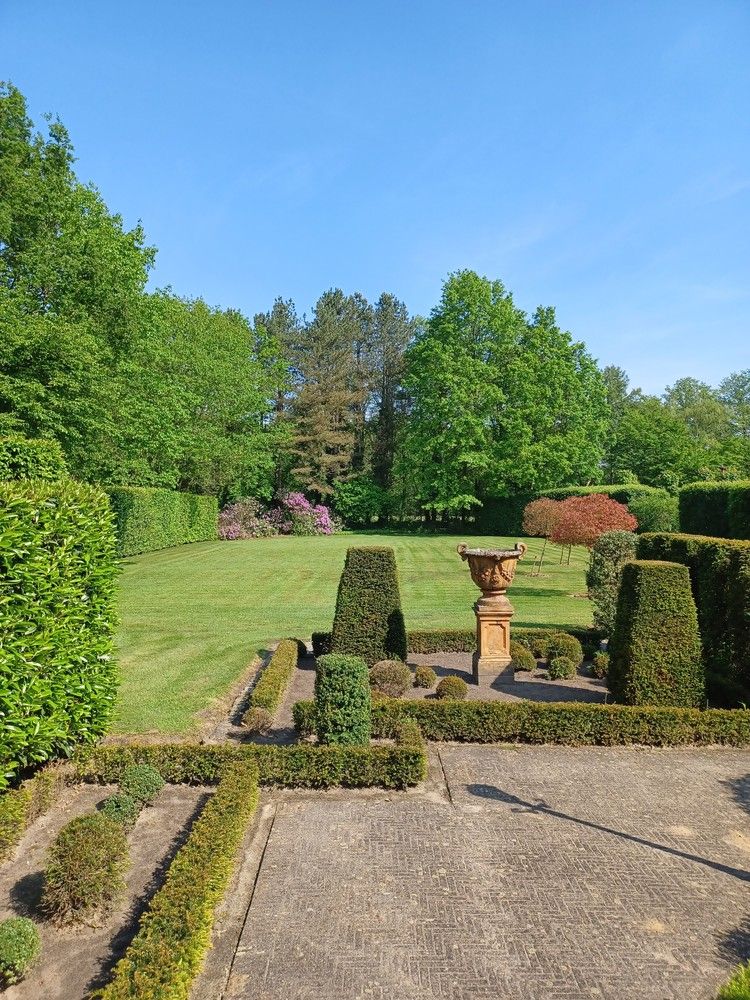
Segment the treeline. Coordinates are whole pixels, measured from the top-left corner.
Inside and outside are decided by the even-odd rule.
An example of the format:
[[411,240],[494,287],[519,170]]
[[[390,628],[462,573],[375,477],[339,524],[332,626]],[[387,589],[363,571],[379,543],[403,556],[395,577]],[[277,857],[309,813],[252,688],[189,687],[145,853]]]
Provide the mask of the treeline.
[[502,284],[463,270],[450,275],[428,320],[413,316],[393,294],[385,293],[374,303],[334,288],[322,294],[309,317],[298,315],[293,302],[281,298],[250,320],[237,311],[212,308],[201,301],[145,288],[155,255],[140,226],[128,230],[94,187],[77,180],[70,138],[60,121],[51,121],[43,134],[34,130],[23,96],[11,85],[0,88],[0,435],[16,433],[59,440],[72,474],[85,481],[163,487],[217,495],[222,503],[244,495],[269,500],[277,493],[301,488],[314,500],[330,502],[351,522],[378,517],[450,519],[475,511],[487,500],[578,483],[638,481],[671,488],[698,478],[735,478],[750,475],[750,371],[729,376],[716,391],[692,378],[679,381],[660,399],[631,390],[621,369],[600,369],[585,348],[557,326],[552,308],[541,308],[528,317]]

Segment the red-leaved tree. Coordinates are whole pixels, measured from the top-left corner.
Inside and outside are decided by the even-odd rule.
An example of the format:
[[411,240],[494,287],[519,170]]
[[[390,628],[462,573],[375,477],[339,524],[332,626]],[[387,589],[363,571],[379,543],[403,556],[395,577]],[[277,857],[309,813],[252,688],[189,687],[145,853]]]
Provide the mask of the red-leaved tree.
[[589,495],[569,498],[559,503],[558,517],[550,536],[552,542],[562,545],[582,545],[591,549],[602,533],[613,531],[633,531],[637,526],[637,520],[628,510],[626,506],[603,494],[591,494]]
[[537,568],[536,561],[531,575],[537,575],[541,570],[547,543],[556,525],[559,515],[561,502],[544,497],[530,502],[524,509],[523,520],[523,530],[525,535],[544,538],[544,543]]

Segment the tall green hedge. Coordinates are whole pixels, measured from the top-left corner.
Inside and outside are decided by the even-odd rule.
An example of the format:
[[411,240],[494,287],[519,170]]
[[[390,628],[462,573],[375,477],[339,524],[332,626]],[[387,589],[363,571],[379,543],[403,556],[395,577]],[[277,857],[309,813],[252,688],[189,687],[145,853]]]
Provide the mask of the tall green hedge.
[[107,490],[112,508],[115,514],[118,542],[118,555],[125,556],[147,552],[191,542],[217,539],[218,502],[215,497],[173,491],[165,489],[142,487],[112,487]]
[[615,700],[625,704],[699,708],[704,702],[705,690],[698,619],[687,567],[678,563],[640,560],[626,563],[623,568],[613,632],[609,646],[608,686]]
[[90,741],[105,732],[115,695],[116,673],[112,657],[115,617],[116,541],[107,496],[99,490],[67,479],[54,483],[34,482],[0,483],[0,789],[19,769],[69,752],[77,743]]
[[407,653],[406,635],[401,603],[394,550],[389,547],[353,547],[348,549],[338,591],[332,634],[331,652],[361,656],[370,667],[378,660],[396,658],[405,660]]
[[706,537],[689,534],[647,534],[639,537],[638,558],[664,560],[682,563],[689,568],[703,646],[709,704],[731,707],[750,703],[750,541]]
[[742,539],[750,539],[750,480],[730,482],[698,482],[687,485],[679,491],[679,519],[681,532],[714,537]]
[[57,441],[52,439],[27,439],[21,436],[11,435],[6,437],[0,437],[0,480],[55,480],[67,477],[66,464],[60,447]]

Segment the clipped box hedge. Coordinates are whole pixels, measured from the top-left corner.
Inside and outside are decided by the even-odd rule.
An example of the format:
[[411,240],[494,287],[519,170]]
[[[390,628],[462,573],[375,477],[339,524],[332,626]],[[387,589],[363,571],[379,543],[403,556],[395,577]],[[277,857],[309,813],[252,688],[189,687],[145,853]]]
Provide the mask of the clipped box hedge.
[[11,789],[0,795],[0,863],[9,856],[29,826],[50,808],[62,790],[71,780],[73,772],[69,764],[54,763],[42,768],[18,787]]
[[21,436],[13,435],[0,438],[0,481],[13,480],[41,480],[52,481],[67,478],[67,469],[61,448],[56,440],[43,438],[35,439],[28,439]]
[[702,643],[709,704],[731,706],[750,704],[750,541],[705,537],[688,534],[644,534],[638,540],[638,558],[678,562],[688,567],[696,606]]
[[55,757],[67,755],[79,743],[91,742],[106,731],[116,692],[116,668],[112,657],[115,620],[116,541],[107,497],[101,490],[69,480],[52,481],[0,482],[0,778],[1,789],[16,772]]
[[[425,740],[488,743],[500,742],[572,745],[630,745],[667,746],[724,744],[734,746],[750,746],[750,710],[694,709],[576,703],[562,703],[382,699],[373,704],[372,723],[373,737],[388,737],[405,718],[416,721]],[[295,704],[293,711],[295,726],[302,737],[314,733],[315,713],[313,701],[300,701]]]
[[243,716],[243,723],[248,724],[252,717],[252,713],[260,710],[272,719],[280,705],[297,663],[301,643],[295,639],[282,639],[255,683],[248,701],[247,708]]
[[750,539],[750,480],[730,482],[697,482],[684,486],[679,492],[679,519],[681,532],[705,536],[735,539]]
[[215,497],[147,487],[112,487],[107,490],[115,516],[119,556],[128,556],[187,543],[217,539],[218,503]]

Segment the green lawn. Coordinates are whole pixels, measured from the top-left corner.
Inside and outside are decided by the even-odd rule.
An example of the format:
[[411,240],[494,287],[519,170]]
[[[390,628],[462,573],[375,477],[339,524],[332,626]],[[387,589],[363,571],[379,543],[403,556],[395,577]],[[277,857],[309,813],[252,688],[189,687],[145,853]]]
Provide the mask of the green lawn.
[[[312,631],[331,626],[337,585],[347,546],[389,544],[396,550],[407,628],[444,627],[473,627],[472,603],[478,595],[466,565],[455,552],[461,539],[480,546],[513,546],[516,538],[436,536],[388,536],[343,534],[329,537],[283,537],[246,541],[198,543],[126,559],[121,580],[119,653],[122,681],[116,728],[122,732],[188,733],[195,725],[195,715],[221,696],[267,642],[285,636],[309,637]],[[533,556],[542,548],[539,540],[530,539],[528,556],[520,563],[510,595],[516,610],[516,624],[590,624],[589,601],[579,596],[584,590],[585,550],[574,550],[570,566],[559,566],[559,549],[553,549],[540,577],[530,577]]]

